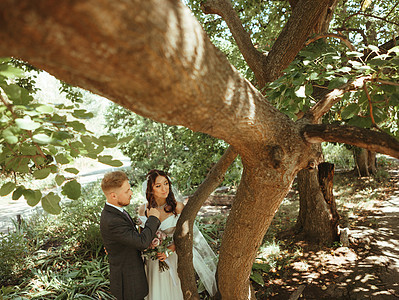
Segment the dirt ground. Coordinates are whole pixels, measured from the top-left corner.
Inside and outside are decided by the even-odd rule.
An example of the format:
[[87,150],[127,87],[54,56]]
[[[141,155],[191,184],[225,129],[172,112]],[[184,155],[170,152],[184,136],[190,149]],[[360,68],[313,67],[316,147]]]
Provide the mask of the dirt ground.
[[268,281],[264,287],[257,290],[257,299],[282,299],[286,300],[301,299],[399,299],[399,170],[390,170],[392,185],[385,200],[379,201],[377,205],[371,208],[362,210],[351,223],[349,234],[349,247],[326,248],[322,249],[292,240],[289,248],[294,249],[301,249],[301,255],[282,269],[269,276]]

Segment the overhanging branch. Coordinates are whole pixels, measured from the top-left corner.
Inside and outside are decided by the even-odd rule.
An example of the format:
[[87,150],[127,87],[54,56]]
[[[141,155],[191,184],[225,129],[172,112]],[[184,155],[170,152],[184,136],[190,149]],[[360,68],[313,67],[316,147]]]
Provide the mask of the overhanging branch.
[[399,142],[397,139],[386,133],[378,131],[350,126],[340,125],[310,124],[304,127],[303,134],[304,138],[310,143],[333,142],[348,144],[391,156],[399,159]]

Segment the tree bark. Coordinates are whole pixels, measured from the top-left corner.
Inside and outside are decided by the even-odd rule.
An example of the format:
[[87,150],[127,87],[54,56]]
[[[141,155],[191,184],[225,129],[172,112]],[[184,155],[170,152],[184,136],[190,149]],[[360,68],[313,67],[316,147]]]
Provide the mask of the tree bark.
[[333,183],[334,165],[327,163],[320,163],[318,169],[305,169],[300,171],[297,176],[300,201],[300,209],[296,227],[296,231],[304,235],[305,239],[311,242],[323,245],[330,245],[337,240],[338,234],[338,224],[339,216],[333,194]]
[[309,124],[304,127],[303,135],[309,143],[336,142],[352,145],[373,151],[389,155],[393,157],[399,158],[399,141],[395,138],[386,133],[368,129],[350,126],[338,125],[316,124]]
[[353,150],[354,157],[355,163],[355,167],[360,177],[368,177],[372,175],[376,174],[377,169],[376,164],[376,153],[362,148],[355,147]]
[[181,282],[183,294],[185,299],[200,299],[199,296],[194,274],[193,259],[193,226],[195,218],[199,210],[205,201],[214,190],[218,186],[223,182],[225,172],[237,156],[237,154],[232,147],[229,147],[215,166],[210,171],[206,178],[197,189],[193,195],[189,199],[177,223],[175,234],[174,234],[178,257],[178,271]]

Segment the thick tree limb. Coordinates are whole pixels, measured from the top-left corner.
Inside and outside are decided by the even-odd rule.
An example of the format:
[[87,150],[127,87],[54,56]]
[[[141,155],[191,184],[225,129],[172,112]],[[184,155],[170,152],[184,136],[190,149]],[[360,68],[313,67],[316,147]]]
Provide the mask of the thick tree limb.
[[249,35],[243,27],[240,19],[233,7],[230,0],[208,0],[200,5],[205,14],[216,14],[220,16],[225,20],[242,54],[248,65],[254,73],[257,80],[262,87],[265,84],[264,79],[267,75],[263,73],[268,72],[263,67],[262,61],[266,59],[266,55],[260,52],[255,48]]
[[309,143],[335,142],[353,145],[362,148],[388,155],[399,159],[399,141],[395,138],[386,133],[378,131],[350,126],[335,125],[315,124],[314,124],[304,126],[303,135]]
[[233,8],[230,0],[207,0],[203,6],[205,13],[215,13],[221,16],[226,22],[235,39],[240,50],[249,66],[255,74],[258,81],[259,86],[262,87],[267,83],[273,81],[279,77],[282,71],[288,66],[303,47],[306,40],[313,31],[315,26],[320,20],[322,16],[326,17],[326,12],[332,3],[337,1],[325,0],[299,0],[294,6],[292,14],[272,48],[268,55],[266,56],[256,50],[251,41],[249,35],[244,29],[241,22]]
[[324,11],[330,6],[330,0],[299,0],[292,12],[292,14],[273,46],[267,57],[267,62],[264,64],[264,68],[269,70],[268,75],[267,82],[273,81],[279,77],[282,71],[291,63],[298,53],[303,47],[306,40],[313,30],[315,25],[320,19]]
[[[226,141],[241,153],[252,152],[254,140],[261,144],[268,140],[274,140],[281,133],[273,134],[283,128],[276,123],[283,115],[266,101],[260,92],[256,89],[233,68],[223,53],[214,47],[189,9],[179,0],[115,1],[107,0],[67,1],[55,2],[51,0],[2,0],[0,4],[0,57],[13,56],[26,61],[73,85],[82,87],[116,102],[141,115],[171,125],[182,125],[196,131],[204,132]],[[282,122],[293,123],[283,117]],[[268,123],[258,120],[266,118]]]
[[222,182],[225,174],[228,168],[237,156],[237,152],[230,146],[226,151],[218,162],[211,170],[204,181],[201,184],[195,192],[189,199],[178,221],[174,237],[177,248],[178,260],[178,271],[181,282],[183,294],[186,299],[199,299],[195,277],[195,272],[193,266],[193,226],[195,218],[203,204],[209,196]]

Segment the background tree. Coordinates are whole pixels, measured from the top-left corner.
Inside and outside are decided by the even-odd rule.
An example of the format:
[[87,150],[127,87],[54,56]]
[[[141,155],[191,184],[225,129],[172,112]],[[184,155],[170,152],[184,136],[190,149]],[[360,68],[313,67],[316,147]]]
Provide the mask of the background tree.
[[[258,247],[279,205],[290,188],[297,172],[318,162],[319,151],[311,145],[326,141],[346,143],[394,156],[399,158],[399,142],[385,132],[351,126],[331,124],[318,124],[323,116],[347,93],[363,88],[364,84],[391,85],[396,88],[395,76],[386,78],[386,71],[395,72],[397,55],[395,47],[385,55],[380,55],[367,63],[352,59],[347,55],[337,55],[336,61],[349,63],[352,72],[338,71],[323,72],[323,83],[329,75],[328,94],[316,103],[312,100],[303,118],[294,121],[278,110],[248,81],[230,64],[222,53],[215,48],[187,8],[179,1],[113,1],[106,0],[55,3],[43,0],[36,2],[7,0],[0,3],[0,23],[4,29],[0,34],[3,42],[0,47],[0,56],[14,55],[50,72],[65,81],[85,88],[102,95],[146,117],[172,125],[182,125],[195,131],[203,132],[227,142],[242,159],[243,175],[224,232],[218,267],[218,285],[222,297],[228,299],[240,299],[255,298],[250,288],[249,276]],[[249,34],[244,31],[230,2],[218,1],[218,9],[228,9],[223,15],[225,22],[230,16],[237,29],[236,42],[248,48],[242,52],[259,85],[276,80],[296,57],[314,28],[328,11],[330,1],[300,0],[296,4],[268,53],[259,52],[253,45]],[[178,226],[185,225],[182,236],[190,234],[190,227],[184,222],[197,212],[197,206],[187,204]],[[182,281],[185,297],[197,296],[196,291]],[[184,277],[184,259],[179,259],[179,271]],[[296,92],[300,94],[304,90],[301,85]],[[178,246],[179,258],[184,256]],[[222,159],[231,160],[226,154]],[[239,43],[237,37],[243,38]]]

